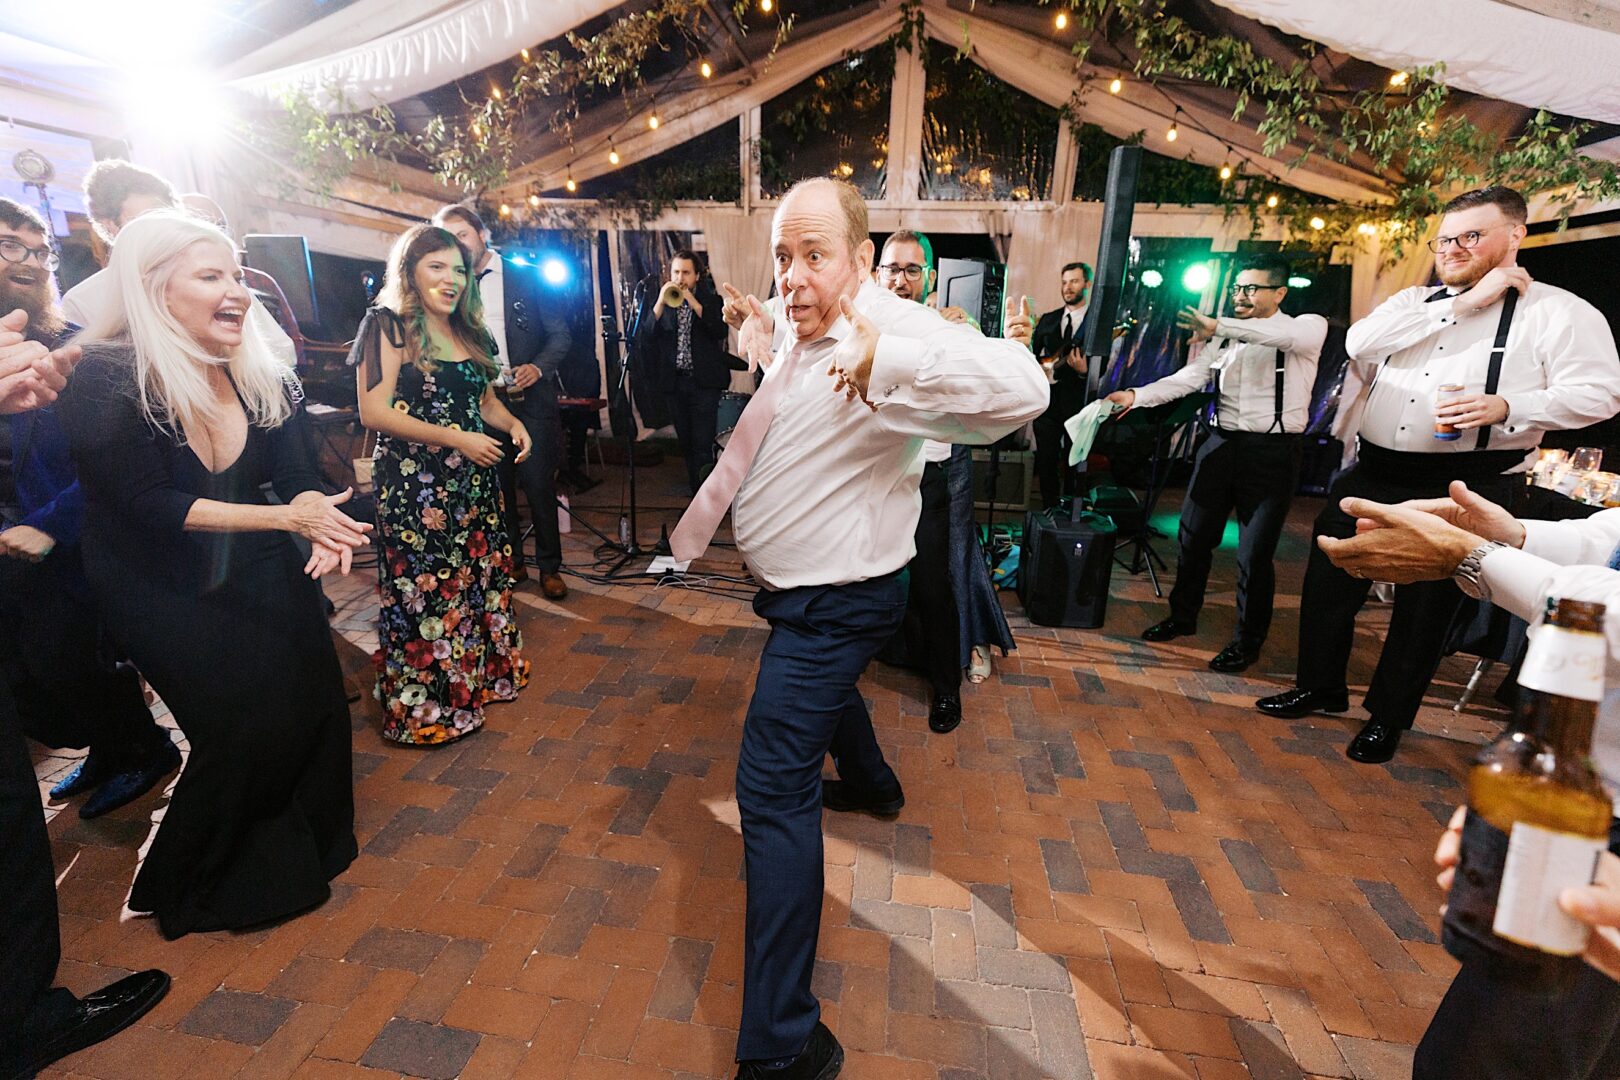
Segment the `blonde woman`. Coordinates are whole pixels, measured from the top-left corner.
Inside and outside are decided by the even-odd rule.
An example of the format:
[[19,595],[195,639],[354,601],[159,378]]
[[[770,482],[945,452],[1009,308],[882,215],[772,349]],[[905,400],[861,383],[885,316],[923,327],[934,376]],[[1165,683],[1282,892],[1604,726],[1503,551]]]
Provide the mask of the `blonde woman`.
[[349,362],[356,365],[361,422],[379,434],[374,462],[380,543],[379,675],[375,694],[384,707],[384,738],[423,747],[454,741],[481,728],[486,703],[513,700],[527,681],[528,664],[520,658],[521,640],[512,613],[513,547],[506,535],[496,468],[503,447],[486,429],[508,432],[520,462],[530,453],[530,435],[493,392],[499,370],[464,246],[449,231],[426,224],[409,229],[393,246],[380,299],[361,325]]
[[[166,703],[190,745],[190,756],[127,901],[133,911],[154,913],[165,936],[255,926],[313,907],[329,897],[329,882],[355,858],[350,727],[344,684],[314,579],[331,570],[345,571],[369,528],[337,509],[350,493],[327,496],[311,463],[298,383],[257,334],[243,329],[249,300],[231,244],[215,227],[178,212],[154,210],[122,229],[108,269],[116,295],[78,339],[85,354],[58,406],[87,503],[82,545],[85,568],[110,634]],[[290,534],[306,537],[313,553],[302,557]],[[273,504],[261,491],[267,482],[281,501]]]

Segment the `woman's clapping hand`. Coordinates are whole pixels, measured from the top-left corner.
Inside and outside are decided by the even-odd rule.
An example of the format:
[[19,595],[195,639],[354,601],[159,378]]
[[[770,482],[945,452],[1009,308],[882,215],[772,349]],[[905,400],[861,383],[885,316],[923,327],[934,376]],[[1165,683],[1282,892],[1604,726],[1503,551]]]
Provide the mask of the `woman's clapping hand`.
[[349,488],[330,496],[318,491],[305,491],[294,498],[288,506],[290,517],[290,530],[303,536],[318,548],[323,548],[342,553],[347,558],[354,548],[370,544],[366,534],[374,529],[371,524],[356,521],[336,508],[352,497],[353,489]]

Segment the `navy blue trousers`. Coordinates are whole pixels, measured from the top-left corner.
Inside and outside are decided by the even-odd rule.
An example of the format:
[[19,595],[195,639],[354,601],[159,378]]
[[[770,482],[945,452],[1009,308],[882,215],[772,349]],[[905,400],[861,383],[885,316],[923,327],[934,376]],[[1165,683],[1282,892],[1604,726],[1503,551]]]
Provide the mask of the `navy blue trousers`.
[[901,572],[854,584],[759,592],[753,608],[771,627],[745,724],[735,783],[744,842],[747,889],[743,1000],[737,1060],[788,1058],[800,1053],[819,1019],[819,1003],[810,990],[823,898],[822,765],[829,752],[843,781],[884,795],[899,789],[898,780],[884,759],[856,683],[869,661],[900,624],[906,608],[906,585]]

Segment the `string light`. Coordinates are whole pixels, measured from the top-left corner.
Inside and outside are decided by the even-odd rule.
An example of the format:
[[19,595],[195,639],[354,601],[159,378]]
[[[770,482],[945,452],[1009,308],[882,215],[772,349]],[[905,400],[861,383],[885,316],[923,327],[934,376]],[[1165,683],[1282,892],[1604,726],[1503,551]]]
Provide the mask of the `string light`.
[[565,187],[568,192],[573,193],[577,191],[577,184],[571,174],[571,167],[566,177]]
[[503,202],[499,206],[498,212],[503,219],[511,216],[511,208],[508,204]]
[[610,151],[608,157],[610,164],[617,166],[621,160],[620,154],[615,147],[610,147]]
[[769,14],[773,9],[773,0],[760,0],[760,10],[764,13]]
[[1066,12],[1059,11],[1056,15],[1054,21],[1055,28],[1060,31],[1066,29],[1068,22],[1068,16]]
[[531,193],[528,197],[528,201],[531,207],[537,208],[541,201],[539,193]]
[[1319,216],[1313,216],[1309,221],[1309,225],[1313,230],[1320,231],[1326,227],[1326,220]]
[[1223,160],[1223,163],[1219,171],[1219,178],[1223,181],[1230,180],[1233,174],[1233,170],[1229,160],[1232,151],[1231,147],[1226,147],[1227,160]]
[[1179,106],[1176,111],[1176,115],[1166,133],[1166,138],[1167,142],[1175,142],[1179,136],[1178,124],[1180,111]]
[[1275,194],[1271,194],[1266,200],[1266,207],[1274,209],[1279,205],[1279,197]]
[[502,92],[499,87],[492,87],[490,97],[494,100],[498,101],[502,99]]
[[1407,85],[1409,78],[1409,73],[1405,71],[1395,71],[1389,78],[1389,85],[1393,88],[1401,88]]
[[700,62],[699,70],[701,77],[705,79],[711,78],[714,72],[713,65],[706,59]]
[[475,139],[482,139],[482,129],[479,123],[475,122],[471,125],[471,132]]
[[1109,84],[1109,93],[1117,95],[1122,91],[1123,85],[1123,79],[1119,76],[1115,76]]
[[657,130],[660,124],[660,120],[656,113],[653,113],[649,115],[647,122],[649,129],[653,130]]
[[529,49],[525,48],[520,51],[521,60],[525,63],[529,63],[531,59],[531,54]]

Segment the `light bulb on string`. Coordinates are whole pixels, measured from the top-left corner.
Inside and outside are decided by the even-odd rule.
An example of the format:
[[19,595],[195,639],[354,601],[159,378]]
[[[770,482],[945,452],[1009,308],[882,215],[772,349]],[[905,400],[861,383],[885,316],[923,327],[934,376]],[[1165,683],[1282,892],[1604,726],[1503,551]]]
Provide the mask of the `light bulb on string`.
[[1389,80],[1390,87],[1398,89],[1406,86],[1409,80],[1409,73],[1405,71],[1396,71],[1390,75]]
[[610,146],[610,150],[608,157],[610,164],[617,166],[621,162],[621,157],[616,148]]
[[764,13],[769,14],[774,8],[773,0],[760,0],[760,10]]
[[577,191],[577,184],[571,173],[571,168],[565,182],[565,187],[568,192],[573,193]]
[[1057,30],[1061,31],[1067,28],[1068,22],[1068,16],[1066,12],[1059,11],[1054,18],[1054,25]]
[[525,63],[529,63],[531,60],[531,54],[529,49],[525,48],[520,51],[521,60]]
[[528,201],[531,207],[537,208],[541,201],[539,193],[531,193],[528,197]]
[[1168,142],[1175,142],[1179,135],[1177,122],[1173,121],[1165,136]]
[[1313,230],[1320,231],[1326,227],[1326,223],[1325,219],[1319,216],[1313,216],[1309,221],[1309,225]]
[[1123,78],[1119,76],[1115,76],[1111,81],[1108,89],[1111,94],[1117,95],[1122,91],[1123,85]]
[[1219,178],[1224,181],[1232,179],[1233,171],[1231,165],[1224,162],[1219,171]]
[[1279,205],[1279,199],[1277,195],[1273,194],[1267,197],[1266,202],[1266,207],[1274,209]]
[[505,218],[509,218],[511,215],[511,208],[509,204],[503,202],[499,205],[498,212],[500,217]]
[[706,59],[699,64],[699,72],[702,78],[707,79],[711,78],[714,72],[713,65]]
[[492,87],[490,93],[491,99],[497,101],[502,100],[503,95],[499,87]]
[[657,130],[660,124],[660,119],[655,112],[648,115],[647,125],[650,130]]

